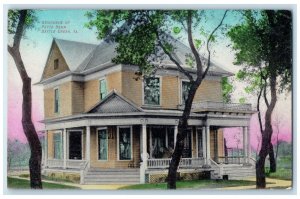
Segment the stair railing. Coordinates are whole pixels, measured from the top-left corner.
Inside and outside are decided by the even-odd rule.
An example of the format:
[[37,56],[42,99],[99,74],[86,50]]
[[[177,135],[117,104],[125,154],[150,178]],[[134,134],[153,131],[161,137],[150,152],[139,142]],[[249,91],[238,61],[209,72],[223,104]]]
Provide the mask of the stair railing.
[[89,167],[88,168],[89,163],[90,162],[86,161],[82,163],[80,171],[80,184],[84,184],[84,179]]

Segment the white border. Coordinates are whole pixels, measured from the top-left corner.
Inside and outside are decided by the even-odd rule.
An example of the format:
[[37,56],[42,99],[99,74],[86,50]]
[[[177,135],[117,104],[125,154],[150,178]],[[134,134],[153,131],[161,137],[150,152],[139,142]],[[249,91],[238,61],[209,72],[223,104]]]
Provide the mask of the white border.
[[[117,161],[132,161],[133,159],[133,137],[132,126],[117,126]],[[130,137],[131,145],[131,159],[127,160],[120,160],[119,151],[119,129],[122,128],[130,128],[130,133],[131,139]]]

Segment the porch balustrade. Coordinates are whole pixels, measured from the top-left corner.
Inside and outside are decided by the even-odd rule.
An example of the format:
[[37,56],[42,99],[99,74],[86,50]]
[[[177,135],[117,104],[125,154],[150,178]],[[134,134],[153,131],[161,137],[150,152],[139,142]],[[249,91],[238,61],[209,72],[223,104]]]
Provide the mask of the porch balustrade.
[[[67,160],[66,162],[66,166],[67,168],[80,169],[82,166],[86,161],[84,160]],[[48,159],[47,162],[47,167],[52,168],[62,168],[64,165],[64,160],[56,159]]]
[[[203,158],[183,158],[180,160],[179,167],[180,168],[191,168],[200,167],[204,165],[205,161],[205,159]],[[150,168],[168,168],[170,163],[171,159],[167,158],[169,159],[148,159],[147,162],[147,167]]]
[[243,164],[247,163],[244,156],[234,156],[230,157],[231,156],[227,157],[218,157],[218,159],[217,163],[228,164]]
[[[209,101],[205,101],[201,102],[194,102],[192,105],[192,109],[198,109],[203,110],[201,109],[210,110],[210,109],[217,110],[223,110],[240,111],[252,111],[252,105],[250,104],[231,103],[218,102],[210,101]],[[184,105],[179,105],[179,107],[177,108],[184,109]]]

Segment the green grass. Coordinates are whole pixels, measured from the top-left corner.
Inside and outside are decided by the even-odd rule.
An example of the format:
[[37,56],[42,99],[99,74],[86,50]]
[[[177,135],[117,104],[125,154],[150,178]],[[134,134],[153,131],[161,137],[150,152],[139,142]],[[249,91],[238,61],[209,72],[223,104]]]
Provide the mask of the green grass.
[[[209,189],[218,188],[229,187],[242,186],[255,185],[255,182],[251,181],[237,180],[218,180],[220,181],[212,180],[196,180],[192,181],[179,181],[176,183],[177,187],[177,189]],[[156,184],[143,184],[131,185],[120,188],[121,189],[125,189],[127,190],[132,189],[136,190],[153,189],[167,189],[167,184],[165,183],[158,183]]]
[[283,180],[292,180],[292,169],[282,168],[278,168],[277,166],[277,171],[274,173],[269,173],[267,169],[266,168],[267,172],[266,170],[266,176],[269,178],[271,178]]
[[[7,179],[7,184],[8,188],[17,189],[30,189],[30,184],[29,180],[23,179],[21,179],[9,177]],[[54,183],[43,182],[43,189],[79,189],[78,187],[65,185]]]

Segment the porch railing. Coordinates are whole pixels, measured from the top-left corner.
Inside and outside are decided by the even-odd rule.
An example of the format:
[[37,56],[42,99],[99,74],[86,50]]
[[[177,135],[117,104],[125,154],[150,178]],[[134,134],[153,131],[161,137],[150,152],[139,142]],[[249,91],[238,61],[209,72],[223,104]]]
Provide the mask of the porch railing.
[[242,164],[246,163],[245,161],[245,157],[243,156],[235,156],[229,157],[231,156],[227,157],[226,156],[224,157],[218,157],[218,163],[227,164]]
[[[181,158],[179,165],[179,168],[194,168],[203,166],[205,162],[204,158]],[[147,162],[147,167],[150,168],[168,168],[170,163],[171,159],[148,159]]]
[[[66,160],[66,168],[80,169],[85,162],[87,161],[85,160]],[[48,159],[47,162],[47,167],[52,168],[63,168],[64,166],[64,160],[60,159]]]
[[[211,101],[205,101],[201,102],[194,102],[192,105],[192,109],[196,109],[209,110],[213,109],[214,110],[223,110],[240,111],[252,111],[252,105],[250,104],[231,103],[218,102],[212,101]],[[179,105],[179,107],[177,108],[184,109],[184,105]]]

